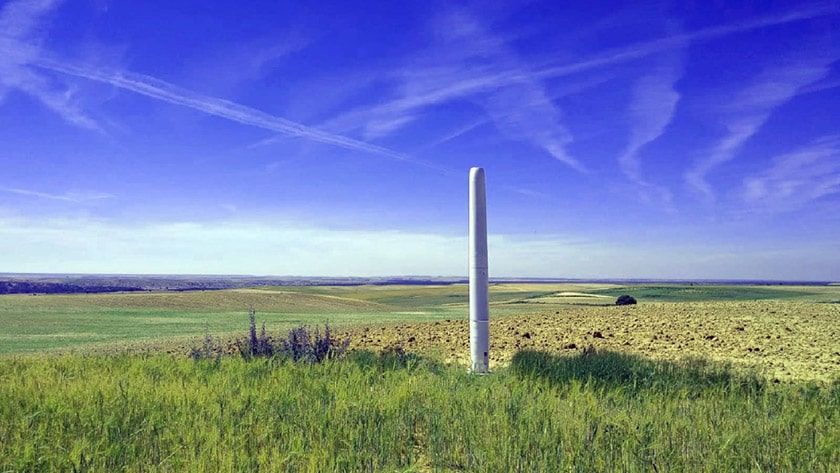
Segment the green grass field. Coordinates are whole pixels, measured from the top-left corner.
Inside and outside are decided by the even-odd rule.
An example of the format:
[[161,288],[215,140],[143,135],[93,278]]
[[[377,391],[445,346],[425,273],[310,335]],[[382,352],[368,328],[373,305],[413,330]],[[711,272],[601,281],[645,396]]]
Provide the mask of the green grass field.
[[199,336],[207,330],[218,336],[243,331],[247,311],[251,306],[259,313],[259,317],[272,327],[280,329],[303,324],[321,324],[327,321],[342,326],[364,323],[404,320],[409,318],[422,321],[449,316],[450,309],[433,305],[421,313],[403,313],[412,310],[363,299],[326,294],[316,289],[243,290],[75,295],[26,295],[0,296],[0,353],[85,348],[130,343],[159,342],[163,340]]
[[[463,365],[434,353],[465,353],[467,300],[466,286],[281,287],[204,292],[0,296],[0,471],[750,471],[836,471],[840,461],[840,304],[840,287],[614,286],[599,284],[504,284],[491,287],[492,351],[504,354],[489,376],[469,376]],[[233,355],[218,361],[191,361],[183,350],[207,331],[222,339],[245,334],[249,306],[276,333],[296,325],[329,322],[353,336],[355,350],[345,358],[320,364],[295,364],[282,358],[245,360]],[[638,297],[638,307],[611,307],[609,300],[624,292]],[[409,341],[406,357],[380,352],[384,347]],[[580,347],[597,346],[596,354],[581,355]],[[154,353],[174,346],[174,354]]]
[[[640,286],[634,292],[637,299],[649,301],[685,302],[690,301],[742,301],[772,299],[806,298],[823,295],[824,291],[820,288],[797,287],[792,289],[780,287],[736,286],[696,286],[674,285],[662,285],[660,286]],[[616,297],[626,292],[627,287],[618,287],[591,291],[595,294],[602,294]]]
[[[207,330],[218,336],[237,334],[243,331],[247,310],[252,307],[259,313],[259,319],[274,329],[280,330],[303,324],[330,324],[340,327],[374,323],[431,321],[467,317],[467,291],[464,285],[443,286],[278,287],[214,291],[55,295],[0,295],[0,354],[33,351],[79,349],[83,350],[116,344],[157,342],[200,336]],[[497,304],[551,293],[550,289],[526,290],[511,285],[492,292],[491,300]],[[498,310],[500,315],[511,311],[501,306]]]
[[508,367],[487,376],[470,376],[463,369],[411,357],[405,362],[369,353],[355,353],[348,359],[317,365],[297,365],[284,361],[225,358],[218,364],[168,356],[78,356],[0,360],[0,471],[604,471],[832,471],[840,462],[840,386],[774,385],[701,362],[665,363],[606,352],[586,357],[557,357],[535,352],[521,352]]

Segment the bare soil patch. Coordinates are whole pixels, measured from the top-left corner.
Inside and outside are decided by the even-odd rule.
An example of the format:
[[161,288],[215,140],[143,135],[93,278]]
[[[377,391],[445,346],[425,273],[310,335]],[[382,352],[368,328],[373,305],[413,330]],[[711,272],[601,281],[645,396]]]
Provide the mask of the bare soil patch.
[[[571,355],[590,345],[601,348],[661,359],[680,359],[688,357],[702,357],[758,369],[769,378],[783,380],[829,380],[840,377],[840,309],[839,305],[773,300],[769,301],[652,303],[621,307],[565,306],[547,309],[523,306],[523,314],[491,319],[491,365],[505,365],[518,350],[531,349]],[[451,362],[466,363],[468,356],[468,324],[465,319],[422,323],[409,323],[355,327],[344,332],[351,335],[353,348],[377,350],[400,344],[407,350],[439,356]]]

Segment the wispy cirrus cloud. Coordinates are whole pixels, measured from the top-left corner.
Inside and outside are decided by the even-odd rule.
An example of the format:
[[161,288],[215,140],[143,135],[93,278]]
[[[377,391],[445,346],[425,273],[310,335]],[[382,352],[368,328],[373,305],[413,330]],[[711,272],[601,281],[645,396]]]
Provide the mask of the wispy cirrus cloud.
[[0,86],[18,89],[35,96],[47,106],[75,125],[93,129],[98,129],[96,122],[86,116],[72,101],[72,90],[58,91],[52,89],[47,78],[40,71],[51,71],[108,85],[171,104],[178,105],[243,124],[346,149],[364,152],[440,170],[433,165],[414,159],[403,153],[363,141],[324,131],[224,99],[200,94],[147,75],[117,70],[107,70],[85,64],[77,64],[51,56],[32,44],[32,36],[39,28],[43,19],[59,4],[61,0],[18,0],[6,5],[0,12],[0,49],[3,53],[0,62]]
[[743,181],[742,194],[743,201],[752,207],[773,211],[783,211],[796,209],[812,201],[834,194],[840,193],[840,136],[834,135],[824,137],[794,151],[775,157],[769,167],[761,173],[746,177]]
[[624,174],[638,184],[646,184],[642,176],[639,152],[646,145],[660,137],[673,117],[680,95],[674,88],[674,82],[678,76],[672,68],[663,67],[655,70],[638,79],[634,86],[627,120],[631,123],[631,130],[628,144],[624,152],[619,158],[619,163]]
[[840,79],[835,79],[833,80],[822,80],[814,83],[802,89],[800,93],[804,94],[820,92],[824,90],[827,90],[840,87]]
[[626,62],[664,52],[684,48],[690,45],[710,41],[737,33],[745,32],[788,23],[837,14],[838,10],[837,6],[827,2],[779,14],[763,16],[742,22],[711,27],[669,36],[654,40],[636,43],[626,47],[611,50],[584,60],[568,64],[558,65],[548,65],[537,72],[542,77],[558,77],[585,71],[609,65]]
[[[502,38],[485,34],[474,19],[460,11],[448,16],[444,37],[462,39],[435,50],[435,61],[424,64],[423,57],[413,58],[410,69],[393,71],[392,77],[400,84],[400,93],[390,100],[344,112],[323,124],[325,129],[347,131],[359,129],[378,136],[395,131],[415,121],[426,108],[457,100],[474,100],[483,95],[490,95],[490,112],[499,115],[497,122],[510,131],[531,119],[541,122],[558,122],[558,110],[550,105],[539,85],[542,80],[559,78],[687,47],[692,44],[710,41],[729,35],[838,13],[835,6],[825,3],[784,13],[760,17],[739,23],[723,25],[669,36],[607,51],[578,61],[564,64],[545,63],[538,66],[526,66],[516,59]],[[558,159],[580,169],[580,163],[565,150],[572,138],[564,126],[553,126],[551,133],[545,133],[546,127],[536,126],[530,138]],[[543,104],[533,115],[520,113],[521,109],[517,108],[503,115],[498,112],[518,103]],[[661,107],[662,117],[675,101],[667,90],[652,90],[665,100]],[[630,149],[625,158],[627,171],[635,174],[635,153]],[[639,87],[657,88],[652,77]],[[656,130],[657,124],[650,119],[647,130]],[[642,142],[644,132],[640,131],[636,142]],[[518,87],[518,93],[505,94]],[[497,63],[490,63],[489,58],[495,59]]]
[[643,148],[663,135],[667,127],[673,119],[680,96],[674,87],[681,74],[681,64],[676,63],[663,65],[653,68],[634,83],[628,115],[628,121],[631,127],[628,143],[623,153],[618,159],[621,170],[632,182],[646,190],[653,190],[667,204],[672,198],[669,190],[651,183],[642,174],[640,153]]
[[60,0],[18,0],[9,2],[0,9],[0,101],[9,90],[16,90],[29,95],[60,116],[69,123],[82,128],[101,131],[97,122],[82,110],[77,102],[75,89],[59,85],[45,75],[27,66],[43,54],[40,35],[42,22],[60,2]]
[[430,142],[425,143],[424,145],[415,150],[413,154],[418,154],[429,150],[449,142],[466,135],[475,130],[491,122],[490,118],[483,117],[469,122],[450,131],[444,135]]
[[[420,154],[428,150],[462,137],[484,126],[493,124],[493,119],[486,115],[470,121],[449,131],[438,138],[424,144],[413,152],[414,155]],[[611,79],[612,75],[603,75],[599,77],[590,77],[585,80],[569,84],[552,91],[552,95],[548,98],[552,101],[568,96],[580,93],[586,90],[604,83]]]
[[410,160],[406,155],[383,147],[339,135],[329,133],[246,106],[224,99],[203,95],[147,75],[121,71],[105,71],[80,65],[70,64],[54,59],[41,58],[33,65],[49,70],[106,84],[168,103],[182,106],[240,123],[318,142],[337,146],[348,149],[362,151],[400,160]]
[[458,99],[469,100],[485,109],[489,121],[508,137],[535,145],[556,159],[581,172],[585,170],[581,162],[571,156],[566,147],[572,140],[571,134],[563,124],[562,115],[545,86],[528,64],[523,61],[510,46],[506,38],[493,33],[474,15],[464,10],[451,10],[441,15],[433,23],[431,30],[433,41],[428,49],[409,59],[410,65],[392,72],[392,76],[397,83],[397,96],[391,100],[369,107],[362,107],[342,113],[323,124],[327,129],[348,130],[360,129],[367,135],[381,136],[402,128],[419,118],[426,107]]
[[33,63],[37,67],[109,85],[164,102],[181,106],[239,123],[319,143],[331,145],[350,150],[359,151],[421,166],[440,172],[449,172],[445,168],[414,158],[404,153],[388,148],[308,126],[225,99],[204,95],[150,76],[126,71],[111,71],[73,64],[50,58],[42,58]]
[[[580,172],[586,172],[585,166],[576,158],[572,156],[567,147],[573,140],[572,134],[565,125],[562,112],[554,102],[542,81],[535,77],[529,65],[520,58],[503,37],[493,34],[474,16],[461,10],[447,15],[437,26],[437,34],[444,39],[439,46],[445,50],[457,51],[447,68],[453,71],[454,76],[468,79],[473,73],[473,64],[479,64],[480,69],[507,71],[518,78],[474,100],[484,108],[496,127],[511,138],[531,144],[547,152],[550,156]],[[443,83],[448,82],[444,76]]]
[[58,194],[18,188],[4,187],[0,187],[0,192],[15,194],[30,197],[59,201],[75,203],[80,203],[115,198],[113,194],[97,192],[69,192]]
[[245,87],[262,78],[287,58],[304,50],[312,41],[311,36],[295,28],[289,28],[272,34],[234,43],[216,48],[209,53],[193,60],[186,64],[184,74],[186,82],[198,84],[201,92],[217,95],[228,94],[240,88]]
[[831,63],[837,59],[835,53],[827,51],[819,51],[811,55],[790,59],[765,70],[747,87],[738,91],[732,97],[722,97],[724,104],[720,109],[721,121],[726,130],[725,135],[683,176],[691,189],[710,200],[715,199],[715,193],[707,178],[708,174],[721,165],[735,158],[738,151],[751,137],[757,133],[770,117],[776,108],[786,103],[808,87],[828,74]]

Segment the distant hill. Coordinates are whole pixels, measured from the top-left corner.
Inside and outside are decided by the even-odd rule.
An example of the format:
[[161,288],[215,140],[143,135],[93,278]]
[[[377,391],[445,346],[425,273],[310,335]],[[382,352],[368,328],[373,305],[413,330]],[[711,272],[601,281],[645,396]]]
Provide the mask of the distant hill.
[[28,293],[49,294],[76,293],[97,293],[127,291],[174,291],[215,290],[250,287],[269,286],[341,286],[370,284],[375,285],[421,285],[462,283],[467,281],[462,278],[413,277],[376,277],[370,278],[348,277],[279,277],[180,275],[176,276],[156,275],[51,275],[21,274],[0,274],[0,294],[24,294]]
[[11,294],[32,293],[51,294],[74,293],[97,293],[127,291],[137,291],[142,290],[140,287],[127,286],[89,285],[84,286],[72,284],[52,282],[22,281],[7,281],[0,281],[0,294]]

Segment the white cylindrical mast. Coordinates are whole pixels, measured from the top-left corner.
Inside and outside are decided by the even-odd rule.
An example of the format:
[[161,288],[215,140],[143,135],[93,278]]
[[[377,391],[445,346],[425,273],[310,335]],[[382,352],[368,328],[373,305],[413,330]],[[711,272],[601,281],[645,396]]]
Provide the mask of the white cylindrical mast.
[[469,180],[469,298],[471,369],[476,373],[485,373],[489,371],[489,311],[488,288],[488,264],[485,187],[485,174],[483,169],[479,167],[474,167],[470,169]]

